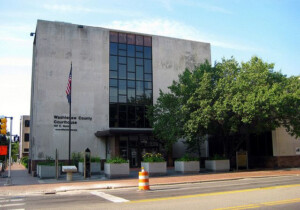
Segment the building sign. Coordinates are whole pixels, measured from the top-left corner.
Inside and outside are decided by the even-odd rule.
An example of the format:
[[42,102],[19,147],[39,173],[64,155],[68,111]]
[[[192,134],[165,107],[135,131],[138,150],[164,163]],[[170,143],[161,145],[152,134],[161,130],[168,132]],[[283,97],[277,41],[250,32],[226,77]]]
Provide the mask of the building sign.
[[0,148],[0,155],[7,155],[7,145],[1,145]]
[[[69,131],[69,116],[65,115],[54,115],[53,124],[55,132],[56,131]],[[72,116],[71,119],[71,130],[73,131],[77,131],[77,124],[83,121],[87,121],[90,122],[92,121],[92,117],[86,116]]]

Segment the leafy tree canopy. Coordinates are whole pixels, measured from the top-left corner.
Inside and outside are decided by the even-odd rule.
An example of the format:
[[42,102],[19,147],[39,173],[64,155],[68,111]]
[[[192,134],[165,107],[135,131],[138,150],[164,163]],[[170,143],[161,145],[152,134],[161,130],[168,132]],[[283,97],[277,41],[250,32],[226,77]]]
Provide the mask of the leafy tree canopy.
[[239,64],[234,58],[224,59],[220,62],[212,66],[207,62],[192,70],[186,69],[179,77],[178,81],[173,81],[173,83],[169,88],[169,92],[165,93],[161,92],[156,104],[150,108],[149,117],[156,135],[167,142],[167,145],[171,145],[182,137],[192,141],[207,134],[221,134],[225,137],[235,133],[259,133],[268,130],[272,130],[280,126],[284,126],[291,135],[300,136],[300,81],[299,77],[288,77],[280,73],[273,70],[275,64],[269,64],[256,57],[252,57],[250,61]]

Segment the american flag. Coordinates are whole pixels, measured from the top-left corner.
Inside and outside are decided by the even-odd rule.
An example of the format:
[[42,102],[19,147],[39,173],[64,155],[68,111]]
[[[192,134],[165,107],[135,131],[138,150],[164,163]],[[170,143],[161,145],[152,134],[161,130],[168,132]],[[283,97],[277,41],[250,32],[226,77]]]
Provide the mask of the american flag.
[[72,76],[72,65],[71,63],[71,67],[69,75],[68,82],[67,86],[66,91],[68,102],[69,103],[71,103],[71,90]]

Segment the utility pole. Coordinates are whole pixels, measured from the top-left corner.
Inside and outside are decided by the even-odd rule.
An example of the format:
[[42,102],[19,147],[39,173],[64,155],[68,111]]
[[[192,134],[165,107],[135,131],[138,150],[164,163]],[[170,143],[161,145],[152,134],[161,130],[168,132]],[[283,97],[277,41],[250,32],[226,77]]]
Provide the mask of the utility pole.
[[9,148],[9,167],[8,176],[7,183],[4,185],[8,185],[7,186],[12,184],[11,177],[11,157],[12,159],[11,154],[11,150],[12,134],[12,125],[13,117],[5,117],[10,119],[10,133]]

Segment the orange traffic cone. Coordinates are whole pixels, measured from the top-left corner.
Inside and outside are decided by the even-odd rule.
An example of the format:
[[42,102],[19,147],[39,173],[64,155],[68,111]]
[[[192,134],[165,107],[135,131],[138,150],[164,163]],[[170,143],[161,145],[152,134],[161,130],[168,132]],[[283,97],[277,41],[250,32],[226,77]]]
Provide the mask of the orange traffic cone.
[[141,172],[139,172],[139,190],[150,190],[149,183],[149,176],[148,172],[144,170],[144,167],[142,167],[141,170]]

